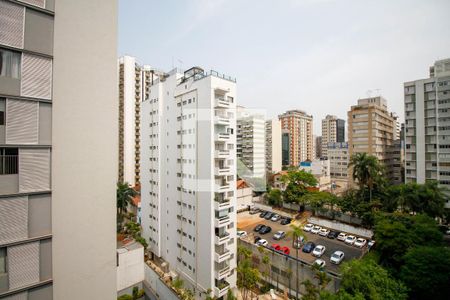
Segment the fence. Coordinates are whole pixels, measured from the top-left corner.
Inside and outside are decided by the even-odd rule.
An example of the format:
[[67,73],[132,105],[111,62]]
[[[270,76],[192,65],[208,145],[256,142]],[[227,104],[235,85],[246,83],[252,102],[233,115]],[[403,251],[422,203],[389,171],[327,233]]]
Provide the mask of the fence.
[[358,227],[353,226],[348,224],[342,223],[335,220],[330,220],[322,219],[315,217],[309,217],[308,222],[325,227],[339,231],[350,233],[355,235],[360,236],[371,239],[373,235],[373,231],[364,228]]
[[[318,281],[315,277],[316,272],[312,269],[311,265],[307,262],[289,255],[285,255],[268,248],[262,248],[266,250],[262,254],[257,246],[243,239],[238,239],[238,245],[246,248],[252,250],[252,261],[258,268],[261,274],[269,274],[263,277],[263,280],[270,283],[275,287],[283,292],[286,292],[294,297],[296,296],[297,284],[298,282],[299,294],[303,294],[306,292],[302,282],[309,280],[314,284],[318,284]],[[340,283],[340,274],[327,271],[327,274],[331,280],[324,289],[334,293],[339,289]],[[262,263],[262,258],[266,255],[268,255],[270,259],[270,266]],[[297,267],[299,276],[297,278]]]

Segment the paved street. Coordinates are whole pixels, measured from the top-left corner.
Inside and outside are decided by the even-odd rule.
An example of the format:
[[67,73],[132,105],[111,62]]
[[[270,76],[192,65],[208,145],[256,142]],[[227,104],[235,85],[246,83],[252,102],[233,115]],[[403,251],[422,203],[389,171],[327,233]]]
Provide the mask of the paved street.
[[[248,234],[247,240],[253,243],[255,236],[260,236],[268,241],[269,245],[276,244],[289,247],[291,251],[290,255],[295,257],[295,250],[292,246],[292,237],[289,233],[291,230],[289,225],[281,225],[280,222],[274,222],[260,218],[259,214],[251,215],[247,212],[238,213],[238,228],[247,232]],[[329,259],[333,252],[339,250],[344,252],[345,255],[344,262],[354,258],[360,258],[363,254],[363,249],[357,248],[353,246],[349,246],[340,241],[334,239],[330,239],[314,234],[306,233],[307,241],[311,241],[318,245],[322,245],[326,247],[326,250],[324,254],[321,258],[326,262],[326,269],[335,273],[339,273],[339,266],[332,264]],[[253,229],[259,224],[263,224],[271,227],[273,229],[270,233],[263,235],[254,232]],[[317,258],[308,253],[304,253],[299,248],[299,259],[303,260],[309,263],[313,263]],[[281,240],[278,241],[273,239],[273,235],[280,230],[285,231],[288,235]]]

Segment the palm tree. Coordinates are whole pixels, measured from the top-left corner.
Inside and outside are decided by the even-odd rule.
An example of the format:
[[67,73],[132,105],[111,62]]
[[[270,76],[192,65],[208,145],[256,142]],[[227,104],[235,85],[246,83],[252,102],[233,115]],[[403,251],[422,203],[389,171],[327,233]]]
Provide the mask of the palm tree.
[[306,241],[306,237],[301,227],[293,224],[290,225],[290,226],[292,230],[289,234],[292,235],[292,247],[296,249],[296,297],[298,300],[299,287],[298,283],[299,279],[298,264],[298,253],[299,249],[298,247],[294,247],[295,242],[299,239],[302,238]]
[[318,288],[319,292],[326,287],[331,280],[331,279],[323,270],[323,269],[316,264],[313,264],[311,268],[315,272],[314,279],[315,277],[318,281]]
[[131,199],[133,197],[137,195],[137,193],[128,183],[124,182],[125,183],[118,182],[117,185],[117,196],[116,194],[117,200],[117,211],[118,215],[122,215],[125,210],[126,210],[127,206]]
[[352,175],[353,179],[358,181],[359,189],[363,192],[365,187],[369,187],[369,196],[370,202],[372,199],[372,192],[374,184],[381,178],[382,168],[378,160],[375,156],[369,155],[366,153],[357,153],[352,155],[350,159],[349,167],[353,167]]

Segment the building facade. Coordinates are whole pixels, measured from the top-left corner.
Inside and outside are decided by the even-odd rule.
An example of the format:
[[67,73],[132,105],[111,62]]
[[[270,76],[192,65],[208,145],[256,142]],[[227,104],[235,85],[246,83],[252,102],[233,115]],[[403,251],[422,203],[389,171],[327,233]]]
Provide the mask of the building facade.
[[358,105],[352,106],[348,114],[348,135],[349,157],[356,153],[365,153],[377,157],[379,161],[387,167],[388,174],[392,173],[389,169],[391,159],[388,156],[388,152],[394,143],[394,140],[398,139],[397,124],[397,118],[393,113],[389,113],[387,109],[387,101],[383,98],[379,96],[377,97],[367,98],[358,100]]
[[173,275],[182,277],[186,285],[194,289],[197,295],[211,289],[216,297],[222,297],[230,289],[236,286],[236,113],[235,79],[214,72],[208,73],[196,67],[182,73],[176,69],[166,74],[161,74],[150,88],[149,98],[142,103],[141,128],[142,141],[141,196],[143,236],[149,242],[149,250],[155,255],[166,262]]
[[330,161],[326,159],[317,159],[310,161],[305,161],[300,163],[299,169],[311,173],[316,178],[317,182],[317,187],[320,191],[329,190],[331,186],[330,169]]
[[315,158],[321,158],[322,156],[322,137],[320,136],[316,136],[315,139]]
[[407,183],[411,182],[424,183],[428,180],[437,180],[442,187],[450,188],[450,68],[450,59],[440,60],[435,62],[434,66],[430,68],[430,77],[426,79],[421,79],[404,83],[405,111],[405,171],[406,169],[405,180]]
[[266,167],[266,173],[276,173],[282,170],[282,139],[281,122],[276,118],[266,121],[265,125],[266,135],[265,147]]
[[291,165],[290,160],[290,134],[288,130],[286,130],[282,129],[282,167],[287,167]]
[[265,167],[266,163],[265,158],[265,149],[266,145],[265,130],[265,116],[259,112],[253,111],[251,109],[247,109],[241,106],[237,106],[236,147],[236,152],[239,162],[239,166],[238,170],[243,176],[247,176],[261,178],[265,176]]
[[[113,1],[66,1],[42,0],[12,1],[0,0],[0,298],[37,300],[60,299],[112,299],[116,297],[115,246],[115,202],[115,175],[117,155],[109,150],[117,148],[117,108],[110,103],[116,98],[116,28],[117,4]],[[87,212],[86,207],[95,214]]]
[[327,147],[328,153],[328,158],[330,162],[330,172],[331,180],[346,181],[348,180],[348,170],[349,158],[348,143],[329,143]]
[[314,155],[313,142],[313,117],[300,110],[290,110],[279,116],[282,125],[282,129],[288,130],[290,134],[289,136],[290,140],[290,165],[297,166],[303,161],[312,160]]
[[118,182],[126,182],[133,186],[139,184],[140,180],[140,114],[141,116],[140,108],[141,102],[149,96],[149,87],[154,74],[151,71],[149,66],[141,65],[138,64],[135,57],[127,56],[123,56],[118,60],[119,84],[119,159]]
[[341,143],[345,142],[345,120],[339,119],[333,115],[327,115],[325,119],[322,120],[322,127],[321,150],[321,157],[328,157],[328,143]]

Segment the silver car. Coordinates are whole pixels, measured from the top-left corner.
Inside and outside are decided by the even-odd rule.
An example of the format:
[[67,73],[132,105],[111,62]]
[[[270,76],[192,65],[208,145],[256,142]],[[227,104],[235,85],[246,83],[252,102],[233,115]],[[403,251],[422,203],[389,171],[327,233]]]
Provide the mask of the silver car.
[[273,237],[275,240],[279,240],[285,237],[286,235],[287,234],[283,231],[277,231],[274,235]]

